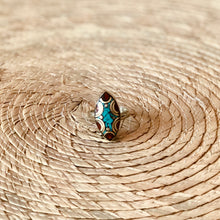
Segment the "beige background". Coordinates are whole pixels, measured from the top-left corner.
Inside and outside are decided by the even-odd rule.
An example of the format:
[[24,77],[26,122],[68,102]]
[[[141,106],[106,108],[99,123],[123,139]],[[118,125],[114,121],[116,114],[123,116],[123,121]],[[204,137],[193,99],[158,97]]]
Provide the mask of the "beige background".
[[[220,94],[220,0],[163,1],[147,0],[50,0],[0,0],[0,165],[0,219],[176,219],[220,219],[220,160],[219,124]],[[110,143],[99,136],[93,117],[90,113],[103,90],[110,92],[117,100],[120,106],[126,107],[131,114],[125,119],[116,140]]]

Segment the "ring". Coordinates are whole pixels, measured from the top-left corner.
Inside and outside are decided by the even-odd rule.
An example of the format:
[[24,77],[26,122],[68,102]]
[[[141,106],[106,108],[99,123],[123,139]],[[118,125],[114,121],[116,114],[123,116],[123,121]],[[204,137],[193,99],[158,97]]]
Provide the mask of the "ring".
[[121,116],[120,112],[119,107],[115,99],[108,92],[104,92],[100,97],[96,105],[94,114],[97,126],[102,135],[108,140],[110,140],[114,139],[117,134],[120,127],[121,120]]

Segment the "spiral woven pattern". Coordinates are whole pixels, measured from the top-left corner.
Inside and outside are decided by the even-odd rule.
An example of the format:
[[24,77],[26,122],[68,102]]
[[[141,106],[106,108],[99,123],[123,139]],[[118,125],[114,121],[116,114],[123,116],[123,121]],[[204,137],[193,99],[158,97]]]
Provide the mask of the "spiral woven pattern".
[[[143,0],[105,0],[49,1],[10,0],[1,2],[0,15],[0,177],[0,219],[149,219],[173,220],[186,219],[220,219],[220,92],[220,4],[218,0],[165,1]],[[99,96],[106,90],[115,97],[119,105],[126,108],[130,114],[123,121],[116,140],[112,142],[104,139],[99,134],[92,113]]]

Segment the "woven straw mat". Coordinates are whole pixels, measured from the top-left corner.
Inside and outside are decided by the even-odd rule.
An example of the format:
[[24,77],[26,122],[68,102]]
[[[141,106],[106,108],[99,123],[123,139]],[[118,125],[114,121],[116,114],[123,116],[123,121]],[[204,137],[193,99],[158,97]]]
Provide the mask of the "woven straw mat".
[[[220,45],[220,0],[160,0],[21,0],[0,0],[0,219],[19,220],[31,219],[35,220],[92,219],[146,219],[175,220],[190,219],[205,220],[220,219]],[[105,90],[114,96],[120,106],[128,110],[127,117],[123,119],[119,133],[114,141],[108,141],[100,136],[92,113],[99,97]]]

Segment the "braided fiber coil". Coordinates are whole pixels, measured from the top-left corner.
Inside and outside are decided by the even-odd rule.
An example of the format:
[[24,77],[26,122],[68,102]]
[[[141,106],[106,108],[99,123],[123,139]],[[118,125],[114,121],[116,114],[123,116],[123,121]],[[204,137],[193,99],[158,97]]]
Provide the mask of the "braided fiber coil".
[[[219,127],[220,113],[220,0],[198,0],[184,1],[167,0],[161,1],[147,0],[98,0],[56,1],[1,0],[0,15],[0,167],[0,219],[170,219],[220,219],[220,131]],[[110,92],[116,99],[119,105],[128,108],[130,115],[123,122],[116,141],[110,142],[99,136],[94,119],[90,113],[103,90]]]

